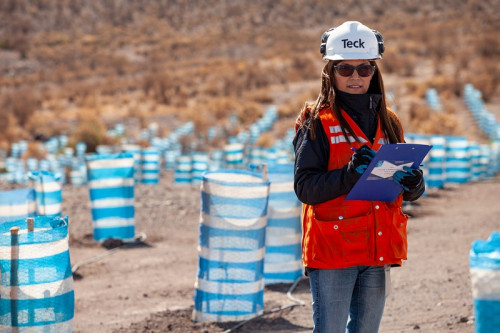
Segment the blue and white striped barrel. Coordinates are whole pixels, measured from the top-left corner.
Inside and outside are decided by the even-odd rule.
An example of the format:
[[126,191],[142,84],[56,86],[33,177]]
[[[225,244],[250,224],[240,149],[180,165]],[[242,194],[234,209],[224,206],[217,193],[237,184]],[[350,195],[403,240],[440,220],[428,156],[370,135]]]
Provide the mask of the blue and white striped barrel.
[[500,325],[500,232],[494,231],[487,241],[477,240],[472,243],[471,250],[469,255],[470,267],[470,273],[472,285],[472,293],[474,301],[475,329],[475,333],[483,333],[498,332]]
[[76,186],[81,186],[86,184],[87,182],[87,168],[85,162],[85,160],[77,157],[74,157],[71,163],[70,180],[71,185]]
[[74,149],[75,148],[69,147],[65,147],[63,151],[63,156],[61,156],[61,159],[64,167],[70,167],[75,154]]
[[181,185],[192,184],[192,168],[193,170],[192,161],[192,156],[188,155],[181,155],[176,158],[176,161],[174,173],[174,183]]
[[500,125],[498,125],[497,134],[496,138],[492,140],[491,145],[491,160],[490,167],[488,171],[488,175],[489,177],[493,177],[500,169]]
[[59,149],[59,142],[57,138],[56,137],[52,137],[47,141],[45,142],[45,146],[48,153],[51,154],[56,154],[58,149]]
[[209,164],[209,171],[213,171],[225,168],[224,167],[224,151],[221,149],[213,149],[210,155]]
[[446,136],[446,183],[457,183],[459,184],[468,182],[470,178],[471,164],[470,166],[469,143],[466,137]]
[[276,149],[272,147],[267,149],[266,150],[266,154],[264,159],[264,163],[271,164],[276,164],[277,162],[277,156]]
[[240,168],[243,166],[244,152],[243,154],[244,149],[244,145],[241,143],[232,143],[224,146],[225,159],[226,167],[229,168]]
[[10,182],[23,184],[27,183],[28,179],[27,174],[25,170],[25,165],[24,160],[18,158],[10,157],[6,159],[6,168],[9,175],[9,180]]
[[68,136],[66,135],[60,135],[59,138],[58,137],[60,147],[66,147],[68,143]]
[[44,171],[50,171],[50,161],[47,159],[41,159],[39,162],[39,170]]
[[175,168],[176,159],[177,157],[182,155],[182,146],[180,143],[176,142],[170,142],[168,149],[164,151],[164,166],[166,170],[174,170]]
[[199,249],[199,265],[195,284],[193,320],[201,322],[213,321],[217,322],[238,321],[250,318],[263,313],[265,237],[269,189],[269,182],[265,182],[257,175],[248,171],[226,169],[206,173],[201,184],[201,203]]
[[62,199],[62,188],[59,180],[61,175],[57,175],[51,172],[43,171],[30,173],[30,178],[35,181],[35,191],[36,199],[37,215],[52,216],[56,217],[61,215]]
[[0,223],[2,222],[16,220],[36,215],[36,207],[35,190],[32,188],[23,188],[21,189],[17,189],[6,191],[0,191]]
[[11,144],[10,157],[17,158],[19,158],[21,155],[21,148],[19,144],[20,143],[15,142]]
[[123,153],[131,153],[134,159],[134,178],[136,183],[140,182],[142,177],[141,172],[142,171],[141,164],[141,146],[137,145],[127,144],[121,147]]
[[445,148],[446,144],[446,140],[444,136],[440,135],[432,135],[430,138],[430,144],[433,146],[429,153],[428,166],[429,172],[426,181],[427,185],[431,188],[443,188],[445,184],[446,177],[445,172],[445,156],[446,152]]
[[39,164],[38,159],[31,157],[29,158],[27,158],[26,163],[27,167],[27,171],[30,172],[38,171],[39,167]]
[[276,163],[279,164],[287,164],[293,161],[288,151],[289,150],[287,150],[283,148],[279,148],[281,149],[276,149]]
[[202,180],[203,176],[203,175],[208,169],[209,162],[209,158],[208,153],[199,152],[195,152],[193,153],[192,154],[192,183],[195,184],[200,184]]
[[103,241],[109,238],[113,238],[127,240],[132,240],[135,234],[134,205],[134,159],[132,154],[124,153],[119,154],[103,155],[94,155],[86,157],[88,171],[91,206],[91,210],[93,222],[93,232],[94,240],[99,241]]
[[87,146],[85,142],[77,142],[75,146],[76,154],[76,156],[80,158],[84,158],[86,152]]
[[431,108],[437,111],[441,111],[442,109],[439,96],[437,90],[434,88],[428,88],[425,95],[427,103]]
[[491,160],[491,149],[490,145],[486,144],[482,144],[480,145],[480,149],[479,166],[480,164],[479,176],[481,180],[488,178],[488,172]]
[[469,145],[470,167],[471,167],[470,172],[470,181],[476,181],[480,179],[480,148],[479,144],[474,142],[470,142]]
[[293,283],[298,277],[302,276],[303,268],[301,256],[301,204],[294,191],[294,164],[277,164],[268,166],[268,176],[270,183],[268,218],[266,233],[266,249],[264,270],[265,284],[286,283]]
[[142,150],[141,155],[141,171],[142,177],[141,175],[142,180],[141,180],[143,184],[154,185],[158,184],[159,182],[161,163],[160,152],[158,149],[149,147],[151,148],[146,148]]
[[67,184],[66,183],[65,171],[63,166],[59,159],[55,156],[54,157],[53,155],[48,157],[48,160],[50,164],[50,166],[49,170],[52,172],[60,175],[60,180],[63,185]]
[[264,147],[254,146],[255,147],[251,147],[249,155],[248,160],[250,164],[259,164],[263,163],[266,155],[266,150]]
[[86,175],[81,172],[83,171],[77,170],[71,170],[70,173],[69,178],[70,176],[70,184],[74,186],[81,186],[85,184],[86,184]]
[[73,280],[68,242],[68,218],[52,217],[34,217],[32,225],[24,219],[0,224],[0,265],[1,269],[0,308],[0,332],[73,332],[74,302]]
[[[430,145],[430,137],[426,135],[413,133],[409,133],[411,134],[405,134],[405,138],[406,142],[415,144],[419,144]],[[427,154],[422,162],[422,166],[419,167],[422,171],[424,176],[424,180],[427,186],[427,180],[429,176],[429,167],[428,163],[430,158],[430,154]],[[424,195],[428,194],[424,191]]]
[[98,145],[96,148],[96,153],[100,155],[108,155],[113,153],[113,147],[108,145]]

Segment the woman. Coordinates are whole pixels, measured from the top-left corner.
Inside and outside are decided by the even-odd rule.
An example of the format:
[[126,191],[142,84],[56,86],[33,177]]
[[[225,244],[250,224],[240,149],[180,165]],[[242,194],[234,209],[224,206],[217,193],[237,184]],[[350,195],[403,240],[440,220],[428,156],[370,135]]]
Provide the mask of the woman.
[[345,196],[364,172],[373,157],[383,143],[404,143],[403,131],[399,119],[386,105],[382,76],[375,60],[381,58],[384,50],[383,38],[377,31],[370,29],[359,22],[349,21],[325,33],[322,38],[321,51],[327,63],[323,68],[321,91],[316,101],[302,109],[297,120],[297,133],[294,140],[295,156],[295,192],[303,204],[303,262],[310,280],[313,303],[314,332],[343,333],[348,333],[377,332],[383,312],[386,294],[390,292],[390,266],[399,266],[406,257],[407,248],[406,231],[407,216],[401,210],[403,200],[412,201],[421,196],[425,189],[421,170],[408,168],[395,174],[392,178],[403,187],[401,194],[394,202],[368,201],[346,201]]

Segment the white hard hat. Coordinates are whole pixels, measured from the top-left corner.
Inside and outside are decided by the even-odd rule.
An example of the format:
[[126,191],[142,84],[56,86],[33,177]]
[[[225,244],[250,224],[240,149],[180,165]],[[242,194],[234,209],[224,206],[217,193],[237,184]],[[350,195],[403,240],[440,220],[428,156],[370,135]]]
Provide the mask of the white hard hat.
[[371,29],[357,21],[348,21],[335,28],[329,30],[323,34],[321,44],[321,51],[323,59],[330,60],[365,59],[369,60],[382,58],[382,54],[384,51],[384,42],[381,34],[377,31]]

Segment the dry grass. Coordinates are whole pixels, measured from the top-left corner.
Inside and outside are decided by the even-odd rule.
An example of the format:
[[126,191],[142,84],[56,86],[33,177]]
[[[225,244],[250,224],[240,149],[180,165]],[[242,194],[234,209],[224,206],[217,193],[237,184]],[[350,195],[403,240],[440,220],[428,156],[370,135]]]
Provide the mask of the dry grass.
[[[500,92],[500,45],[498,39],[500,3],[493,0],[459,0],[452,6],[431,0],[399,2],[389,10],[384,0],[374,0],[361,6],[353,0],[341,2],[317,1],[314,6],[305,1],[284,1],[277,4],[271,0],[260,0],[252,3],[207,1],[188,8],[187,2],[165,3],[154,0],[122,2],[120,6],[109,6],[102,2],[46,0],[37,2],[18,0],[0,3],[0,50],[0,69],[9,74],[1,76],[0,111],[5,121],[0,121],[0,146],[19,139],[30,139],[37,134],[52,135],[60,131],[70,131],[72,143],[79,139],[87,140],[91,147],[106,142],[105,126],[127,117],[136,118],[143,127],[158,113],[172,112],[179,122],[194,120],[197,131],[203,133],[208,127],[222,125],[230,114],[236,113],[243,129],[263,114],[262,104],[272,104],[276,96],[272,92],[273,87],[308,80],[319,80],[321,62],[318,51],[319,39],[324,30],[345,20],[356,19],[383,32],[387,50],[381,63],[384,73],[394,74],[407,80],[405,93],[422,99],[428,87],[435,87],[443,98],[461,98],[464,83],[473,83],[487,101]],[[305,101],[316,98],[317,91],[290,96],[278,105],[280,116],[293,120]],[[81,114],[89,109],[102,110],[116,110],[115,120],[111,114],[92,116],[97,125],[92,128]],[[432,125],[414,118],[411,123],[415,131],[432,131]],[[433,119],[448,124],[445,131],[453,131],[453,120]],[[426,112],[419,106],[412,106],[412,116]],[[332,22],[325,22],[325,13],[334,13]]]

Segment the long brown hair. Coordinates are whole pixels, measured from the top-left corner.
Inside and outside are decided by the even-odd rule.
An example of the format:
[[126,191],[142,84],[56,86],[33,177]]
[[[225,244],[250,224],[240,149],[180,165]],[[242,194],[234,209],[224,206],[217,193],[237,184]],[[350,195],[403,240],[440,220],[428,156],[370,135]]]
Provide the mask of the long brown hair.
[[[300,127],[305,126],[306,117],[311,119],[310,125],[317,119],[321,110],[325,108],[330,108],[334,115],[338,120],[341,126],[342,131],[348,143],[348,135],[351,135],[357,142],[361,142],[359,138],[355,133],[342,114],[339,105],[335,92],[334,77],[334,66],[341,61],[330,61],[324,66],[321,76],[322,80],[320,93],[315,101],[311,104],[306,103],[299,113],[296,123]],[[387,106],[383,81],[381,73],[376,61],[370,61],[370,64],[376,67],[375,73],[370,82],[368,92],[381,94],[382,96],[379,106],[379,113],[382,129],[388,138],[390,143],[404,142],[402,131],[402,127],[397,117],[392,111],[388,111]],[[310,126],[310,134],[312,139],[315,139],[316,135],[314,126]]]

